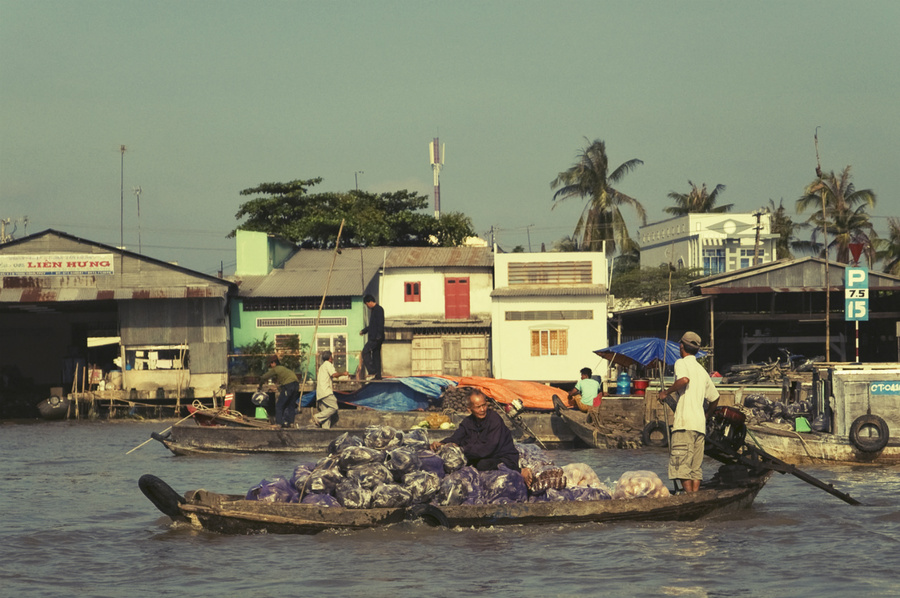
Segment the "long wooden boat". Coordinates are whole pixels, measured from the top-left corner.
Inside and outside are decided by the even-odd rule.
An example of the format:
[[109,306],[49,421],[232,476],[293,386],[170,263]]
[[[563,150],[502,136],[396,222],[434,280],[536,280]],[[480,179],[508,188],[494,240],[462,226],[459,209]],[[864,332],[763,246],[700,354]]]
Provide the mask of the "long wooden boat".
[[645,498],[606,500],[447,506],[420,505],[410,508],[347,509],[339,507],[326,508],[313,505],[250,501],[239,495],[220,494],[203,490],[188,491],[182,498],[163,481],[151,475],[143,476],[139,484],[143,492],[159,509],[173,520],[204,530],[226,534],[274,533],[285,534],[313,534],[327,530],[354,530],[379,527],[419,518],[430,525],[450,527],[478,527],[527,524],[596,523],[632,521],[689,521],[748,508],[771,475],[771,470],[755,474],[704,484],[698,492],[678,494],[663,498]]
[[[370,410],[341,410],[337,427],[326,429],[312,426],[312,409],[303,408],[296,419],[302,428],[282,428],[271,424],[266,420],[257,420],[229,410],[219,415],[213,410],[203,410],[195,413],[193,418],[177,423],[165,434],[152,433],[152,438],[160,442],[176,455],[193,455],[231,453],[293,453],[325,450],[334,439],[346,432],[363,438],[367,427],[374,425],[387,425],[400,430],[408,430],[429,416],[427,412],[385,412]],[[544,445],[571,446],[574,437],[571,430],[551,414],[529,414],[520,416]],[[428,429],[429,440],[443,440],[454,430]],[[456,425],[464,415],[458,414],[451,418]],[[514,438],[521,432],[513,428]]]
[[[342,434],[347,433],[363,438],[365,434],[365,428],[351,427],[337,427],[326,429],[313,427],[299,428],[286,428],[265,424],[256,427],[240,426],[217,426],[201,425],[189,420],[174,425],[169,433],[163,435],[154,433],[152,437],[160,442],[176,455],[196,455],[250,453],[296,453],[321,451]],[[428,430],[429,440],[440,440],[447,437],[453,430],[438,430]]]
[[610,449],[615,448],[624,449],[641,448],[642,442],[640,434],[629,435],[611,426],[606,426],[601,423],[591,422],[585,413],[576,409],[571,409],[555,394],[553,397],[555,413],[570,430],[580,443],[590,448]]
[[763,425],[748,425],[748,442],[755,444],[768,453],[788,463],[797,464],[859,464],[892,465],[900,464],[900,441],[892,438],[883,448],[877,451],[863,451],[852,443],[850,438],[827,433],[817,432],[802,433]]

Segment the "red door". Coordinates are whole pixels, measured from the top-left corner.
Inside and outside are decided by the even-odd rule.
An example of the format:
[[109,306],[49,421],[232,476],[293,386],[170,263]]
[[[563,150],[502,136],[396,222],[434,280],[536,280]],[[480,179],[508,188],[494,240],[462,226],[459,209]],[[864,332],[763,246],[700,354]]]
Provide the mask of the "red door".
[[445,319],[468,319],[470,316],[469,291],[469,278],[445,278]]

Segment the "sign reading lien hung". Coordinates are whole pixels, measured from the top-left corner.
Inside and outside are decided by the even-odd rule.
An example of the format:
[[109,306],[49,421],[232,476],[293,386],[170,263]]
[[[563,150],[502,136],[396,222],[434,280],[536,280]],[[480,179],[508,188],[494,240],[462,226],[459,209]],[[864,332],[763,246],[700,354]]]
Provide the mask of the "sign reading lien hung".
[[114,254],[91,254],[14,254],[0,255],[0,276],[54,276],[100,274],[114,274]]
[[869,308],[868,289],[868,272],[866,268],[859,268],[847,267],[845,270],[845,321],[868,321],[869,317],[868,306]]

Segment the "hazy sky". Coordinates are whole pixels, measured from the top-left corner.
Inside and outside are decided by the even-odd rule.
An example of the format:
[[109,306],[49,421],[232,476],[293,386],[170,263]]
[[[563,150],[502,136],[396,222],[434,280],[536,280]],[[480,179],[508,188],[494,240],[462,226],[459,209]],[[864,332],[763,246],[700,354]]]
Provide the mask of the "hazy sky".
[[[140,186],[140,236],[143,253],[208,273],[234,269],[234,242],[224,236],[235,227],[241,190],[261,183],[323,177],[319,191],[352,190],[356,171],[360,189],[372,191],[407,189],[433,195],[427,144],[437,135],[446,146],[446,163],[441,175],[442,209],[470,215],[479,234],[496,227],[503,247],[548,245],[571,232],[583,205],[572,199],[552,211],[550,181],[573,162],[586,137],[604,139],[613,166],[635,157],[644,161],[618,188],[643,202],[650,222],[664,219],[669,191],[688,192],[688,182],[727,185],[720,201],[746,212],[783,198],[789,210],[815,175],[814,129],[819,126],[819,151],[825,171],[852,165],[856,186],[877,192],[876,226],[883,234],[887,216],[899,215],[900,69],[900,2],[835,0],[727,2],[620,1],[489,2],[361,1],[0,1],[0,218],[20,219],[28,215],[28,234],[51,228],[110,245],[120,244],[121,147],[124,143],[124,240],[129,249],[138,250],[138,215],[134,188]],[[629,213],[633,236],[638,221]]]

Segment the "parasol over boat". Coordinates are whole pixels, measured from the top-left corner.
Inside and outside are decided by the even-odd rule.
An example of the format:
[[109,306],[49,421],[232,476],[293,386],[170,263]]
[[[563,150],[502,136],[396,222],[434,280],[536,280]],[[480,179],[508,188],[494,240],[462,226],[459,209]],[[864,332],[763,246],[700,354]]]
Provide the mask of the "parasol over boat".
[[[670,365],[680,358],[679,344],[674,341],[666,341],[662,339],[652,337],[637,339],[602,349],[593,351],[614,365],[625,367],[636,365],[648,367],[655,367],[661,364]],[[696,356],[701,357],[707,354],[700,350]]]

